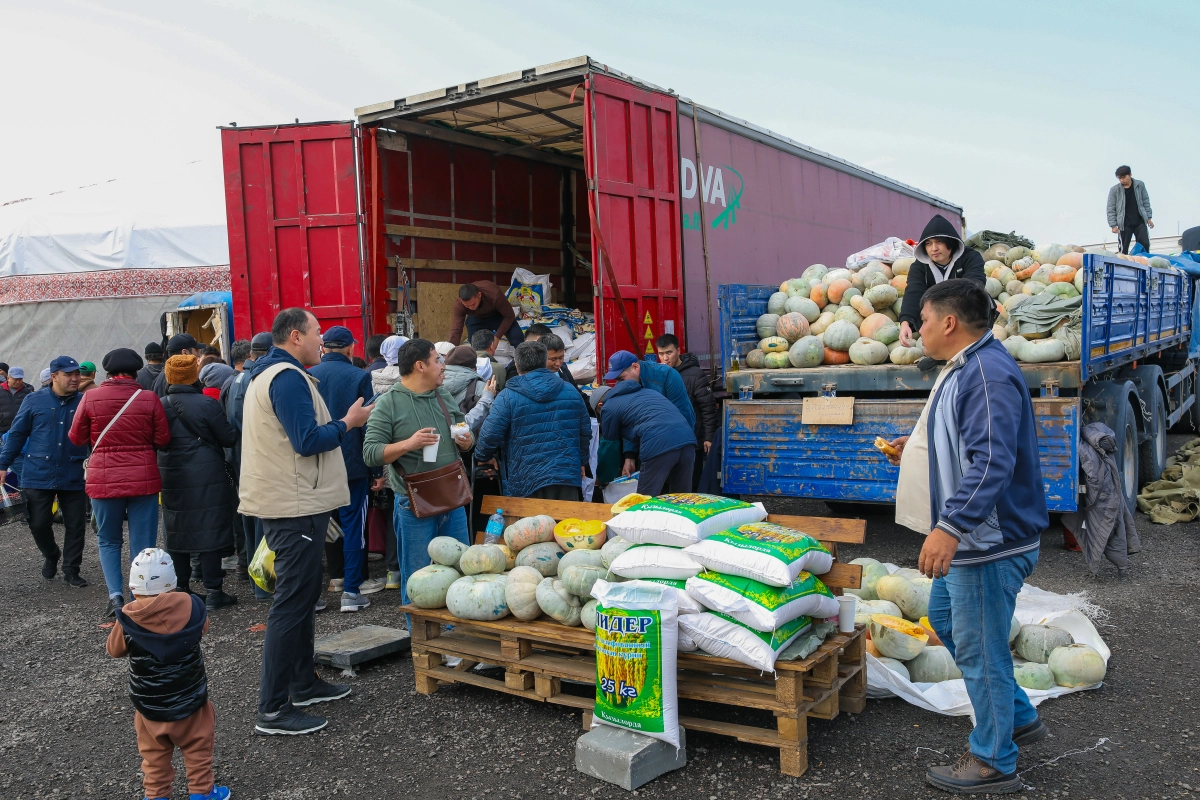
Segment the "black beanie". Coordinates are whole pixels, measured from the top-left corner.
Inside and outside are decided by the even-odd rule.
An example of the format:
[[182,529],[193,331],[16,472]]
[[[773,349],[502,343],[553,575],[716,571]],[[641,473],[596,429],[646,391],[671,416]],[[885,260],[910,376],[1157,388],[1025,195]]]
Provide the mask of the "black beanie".
[[128,348],[118,348],[105,355],[102,362],[103,369],[109,376],[116,373],[134,375],[144,366],[142,358],[133,350]]

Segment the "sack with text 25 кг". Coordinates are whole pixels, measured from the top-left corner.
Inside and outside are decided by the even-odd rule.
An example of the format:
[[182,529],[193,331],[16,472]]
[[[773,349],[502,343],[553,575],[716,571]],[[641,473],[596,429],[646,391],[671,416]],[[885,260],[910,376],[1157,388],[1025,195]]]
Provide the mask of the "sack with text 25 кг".
[[595,633],[596,693],[592,726],[607,725],[640,733],[679,747],[678,702],[676,681],[678,633],[676,597],[669,587],[637,580],[621,583],[598,580],[592,590],[592,596],[598,601]]

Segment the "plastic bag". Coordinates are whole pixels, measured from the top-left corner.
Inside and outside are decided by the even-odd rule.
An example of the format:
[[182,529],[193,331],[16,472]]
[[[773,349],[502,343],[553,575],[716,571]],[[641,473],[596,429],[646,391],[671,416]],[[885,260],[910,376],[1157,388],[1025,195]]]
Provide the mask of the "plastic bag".
[[900,258],[914,257],[914,248],[906,242],[896,237],[888,237],[885,241],[874,245],[847,257],[845,265],[847,269],[856,270],[873,260],[889,264]]
[[518,268],[513,271],[511,285],[506,293],[510,305],[531,313],[537,313],[541,311],[542,306],[550,302],[551,291],[550,275],[537,275],[530,271],[522,268]]
[[254,582],[261,590],[268,592],[273,592],[275,588],[276,577],[274,569],[275,552],[269,549],[265,535],[260,541],[248,566],[247,571]]

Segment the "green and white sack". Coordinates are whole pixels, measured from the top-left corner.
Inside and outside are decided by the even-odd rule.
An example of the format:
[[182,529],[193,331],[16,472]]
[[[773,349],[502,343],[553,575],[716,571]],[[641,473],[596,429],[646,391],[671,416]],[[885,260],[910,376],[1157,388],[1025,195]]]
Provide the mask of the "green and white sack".
[[686,547],[724,529],[765,519],[767,515],[762,503],[751,504],[728,498],[703,494],[682,493],[663,495],[633,506],[612,518],[607,524],[610,533],[639,544],[654,544],[678,547]]
[[694,641],[697,646],[712,655],[730,659],[764,671],[774,672],[774,664],[779,654],[798,637],[812,627],[812,621],[806,617],[798,617],[772,633],[758,631],[730,617],[718,612],[706,612],[701,614],[681,616],[678,621],[679,627]]
[[600,580],[593,585],[592,596],[597,600],[595,638],[596,670],[596,693],[592,727],[604,724],[633,731],[680,746],[678,731],[677,660],[678,633],[676,595],[670,587],[643,581],[616,583]]
[[685,580],[701,572],[703,567],[684,553],[683,548],[657,545],[634,545],[613,559],[609,571],[626,579],[657,578]]
[[705,608],[687,592],[686,580],[680,579],[652,578],[642,578],[641,580],[659,584],[669,588],[675,593],[679,614],[700,613],[705,612]]
[[706,569],[725,574],[743,576],[774,586],[787,587],[802,571],[820,575],[829,571],[833,563],[833,556],[824,546],[806,534],[770,522],[754,522],[721,531],[685,548],[685,553],[703,565]]
[[838,601],[821,581],[809,573],[802,573],[791,585],[782,588],[772,586],[744,577],[705,571],[687,581],[687,593],[708,609],[725,614],[759,631],[768,632],[779,629],[800,616],[824,619],[838,614]]

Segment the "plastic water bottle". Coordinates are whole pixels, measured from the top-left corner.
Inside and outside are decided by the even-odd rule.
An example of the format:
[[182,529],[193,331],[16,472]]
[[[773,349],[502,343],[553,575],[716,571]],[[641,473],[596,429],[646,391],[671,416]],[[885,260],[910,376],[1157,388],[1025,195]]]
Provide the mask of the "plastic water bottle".
[[503,510],[498,508],[493,515],[490,516],[486,526],[484,541],[485,544],[497,544],[503,542],[503,534],[505,527],[505,523],[503,515]]

